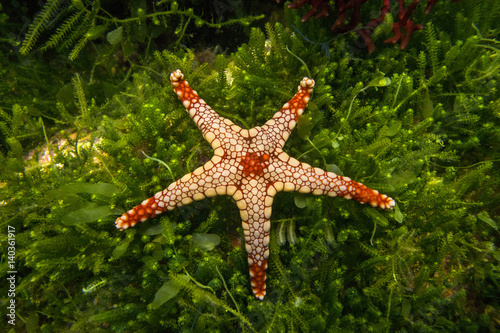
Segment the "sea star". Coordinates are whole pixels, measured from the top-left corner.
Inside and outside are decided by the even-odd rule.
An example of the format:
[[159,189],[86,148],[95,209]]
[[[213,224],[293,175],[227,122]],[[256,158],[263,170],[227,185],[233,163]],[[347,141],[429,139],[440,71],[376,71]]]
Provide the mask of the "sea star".
[[117,228],[123,230],[162,213],[203,198],[218,195],[231,195],[240,210],[253,292],[256,297],[262,300],[266,293],[265,272],[269,255],[270,221],[273,199],[277,192],[286,191],[295,191],[317,195],[341,196],[346,199],[352,199],[384,209],[392,209],[395,205],[395,200],[352,180],[300,162],[281,150],[307,105],[315,83],[313,79],[303,78],[298,88],[298,93],[262,126],[247,130],[220,116],[208,106],[188,84],[180,70],[176,70],[169,76],[175,92],[190,115],[214,150],[214,155],[210,161],[178,180],[118,218],[115,223]]

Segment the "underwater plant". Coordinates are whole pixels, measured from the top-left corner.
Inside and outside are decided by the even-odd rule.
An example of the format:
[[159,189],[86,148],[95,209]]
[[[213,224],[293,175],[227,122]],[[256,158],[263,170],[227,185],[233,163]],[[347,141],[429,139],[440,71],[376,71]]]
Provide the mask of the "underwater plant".
[[[0,25],[1,32],[12,30],[8,42],[0,43],[0,132],[0,217],[1,279],[15,275],[15,297],[2,292],[2,304],[15,304],[14,326],[4,319],[0,325],[4,331],[74,332],[257,331],[493,332],[498,329],[500,262],[498,222],[500,118],[498,19],[500,6],[496,0],[440,2],[418,20],[424,27],[403,50],[392,44],[368,54],[357,50],[354,32],[331,40],[330,24],[324,20],[310,20],[299,25],[305,9],[279,11],[281,22],[266,22],[263,28],[242,29],[247,42],[212,55],[210,62],[200,62],[196,25],[188,25],[181,41],[177,42],[188,17],[170,15],[163,30],[172,37],[166,44],[155,38],[133,39],[134,50],[124,59],[122,43],[129,38],[124,29],[121,42],[113,46],[105,34],[87,42],[72,61],[68,57],[79,38],[64,48],[38,50],[67,18],[63,10],[51,20],[25,56],[11,40],[23,32],[23,17],[35,14],[33,9],[22,7],[16,12],[0,7],[0,22],[19,21],[18,25]],[[168,81],[170,73],[179,67],[218,114],[247,129],[267,121],[296,91],[298,82],[305,76],[315,79],[314,95],[282,150],[310,165],[352,178],[395,198],[398,209],[385,211],[351,201],[299,193],[280,193],[274,197],[269,246],[268,293],[262,302],[252,296],[244,234],[238,210],[229,197],[215,196],[191,203],[119,234],[113,224],[117,217],[186,173],[192,172],[212,158],[212,150],[175,96]],[[137,23],[137,0],[127,4],[119,19]],[[376,46],[393,35],[390,25],[371,36]],[[165,4],[169,9],[173,1],[159,1],[145,11],[147,16]],[[293,26],[313,41],[329,41],[322,45],[312,44],[299,35]],[[210,22],[210,14],[193,9],[193,13]],[[9,247],[15,247],[15,256],[9,256]],[[326,44],[330,57],[321,51]],[[71,2],[59,2],[62,9]],[[10,314],[4,305],[2,315]]]
[[[160,1],[148,4],[144,1],[130,2],[128,6],[132,16],[125,19],[121,19],[114,15],[105,7],[106,5],[116,11],[116,5],[109,1],[100,1],[78,0],[69,1],[55,0],[48,0],[32,22],[19,50],[20,54],[27,54],[39,40],[42,35],[48,33],[50,37],[41,45],[40,50],[47,50],[55,48],[60,52],[71,48],[68,58],[74,61],[88,43],[104,36],[111,45],[122,49],[123,56],[127,58],[134,52],[134,43],[139,42],[143,43],[147,40],[151,41],[163,34],[172,34],[170,26],[174,20],[179,19],[174,34],[178,36],[174,45],[178,46],[185,36],[186,30],[192,20],[198,28],[206,26],[219,29],[224,26],[238,24],[247,25],[255,20],[260,20],[262,16],[248,16],[216,23],[207,21],[201,16],[195,14],[193,8],[181,9],[176,1]],[[148,12],[148,7],[152,7],[152,12]]]

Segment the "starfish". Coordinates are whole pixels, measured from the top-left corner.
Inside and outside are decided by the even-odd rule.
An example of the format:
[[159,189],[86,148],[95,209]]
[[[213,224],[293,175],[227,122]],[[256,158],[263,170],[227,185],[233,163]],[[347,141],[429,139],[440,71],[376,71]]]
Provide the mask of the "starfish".
[[269,252],[272,204],[275,195],[282,191],[293,191],[353,199],[383,209],[392,209],[396,202],[391,198],[350,179],[303,163],[285,153],[282,149],[298,119],[308,104],[315,82],[309,78],[303,78],[294,97],[288,102],[269,120],[263,126],[250,129],[243,129],[229,120],[219,116],[212,108],[207,105],[189,85],[179,69],[170,74],[171,83],[178,97],[214,151],[214,156],[202,166],[178,180],[118,218],[115,223],[117,228],[124,230],[159,214],[204,198],[219,195],[229,195],[235,200],[240,212],[245,240],[245,248],[248,254],[249,271],[253,293],[258,299],[263,300],[266,293],[266,271]]

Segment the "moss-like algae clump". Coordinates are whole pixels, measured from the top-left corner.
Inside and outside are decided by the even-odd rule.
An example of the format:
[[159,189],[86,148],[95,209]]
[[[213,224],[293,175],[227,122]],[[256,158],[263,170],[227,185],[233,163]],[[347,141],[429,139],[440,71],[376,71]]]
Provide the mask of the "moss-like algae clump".
[[[332,38],[328,20],[299,22],[307,9],[293,10],[268,5],[200,8],[163,0],[152,6],[133,0],[118,10],[108,1],[51,1],[42,8],[20,41],[23,17],[33,17],[30,7],[0,8],[0,49],[0,213],[2,245],[1,278],[6,279],[16,270],[15,297],[2,290],[3,305],[15,299],[15,327],[9,323],[7,306],[2,306],[2,326],[7,331],[73,332],[240,331],[494,332],[500,328],[498,214],[500,167],[499,20],[500,8],[496,1],[439,1],[427,16],[420,7],[415,12],[425,29],[415,32],[405,50],[383,43],[391,35],[382,23],[372,36],[376,49],[370,55],[354,33]],[[294,93],[302,77],[311,75],[317,83],[311,101],[284,151],[308,164],[348,176],[395,198],[397,210],[383,211],[346,200],[293,193],[280,193],[274,201],[266,299],[261,302],[252,296],[238,209],[229,197],[214,197],[182,207],[121,233],[114,226],[115,218],[208,160],[212,151],[168,84],[169,73],[179,67],[195,90],[220,114],[247,128],[265,123]],[[9,227],[15,230],[15,256],[9,256]]]

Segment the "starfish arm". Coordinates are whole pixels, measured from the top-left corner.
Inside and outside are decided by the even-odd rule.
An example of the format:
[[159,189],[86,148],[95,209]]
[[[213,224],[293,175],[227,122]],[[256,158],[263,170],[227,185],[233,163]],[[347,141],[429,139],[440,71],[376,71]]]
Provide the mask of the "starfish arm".
[[363,204],[368,203],[374,207],[385,209],[392,209],[395,205],[395,201],[389,197],[360,183],[354,181],[347,177],[340,176],[334,173],[325,171],[319,168],[314,168],[307,164],[302,163],[282,152],[273,166],[276,171],[277,180],[273,185],[277,191],[297,191],[303,193],[311,193],[315,195],[328,195],[334,197],[339,196],[348,199],[353,199]]
[[224,169],[221,165],[216,165],[212,162],[216,157],[215,155],[214,158],[203,166],[190,173],[185,175],[180,179],[175,182],[170,184],[166,189],[157,193],[152,197],[143,201],[141,204],[133,208],[118,218],[115,222],[117,228],[123,230],[135,226],[138,222],[143,222],[164,212],[172,210],[177,207],[189,204],[194,201],[201,200],[207,197],[212,197],[216,195],[233,195],[237,188],[233,185],[230,177],[222,175],[221,174]]
[[214,150],[220,147],[221,143],[219,139],[221,133],[230,132],[238,132],[242,129],[229,120],[218,115],[204,100],[199,97],[197,92],[192,89],[184,78],[184,76],[180,70],[176,70],[170,74],[171,83],[175,92],[181,101],[190,116],[202,132],[203,136],[212,146]]
[[308,103],[315,84],[314,80],[304,77],[298,87],[298,91],[290,101],[284,104],[280,111],[275,114],[272,119],[266,122],[262,127],[263,130],[272,134],[277,139],[279,147],[283,147],[291,132],[294,128],[297,122],[298,116],[302,115]]
[[233,196],[239,208],[245,240],[245,248],[248,254],[248,262],[252,288],[254,296],[262,300],[266,294],[266,276],[267,260],[269,256],[270,228],[271,227],[270,218],[272,208],[273,197],[276,192],[267,192],[265,183],[254,178],[250,180],[244,179],[241,189],[237,190]]

